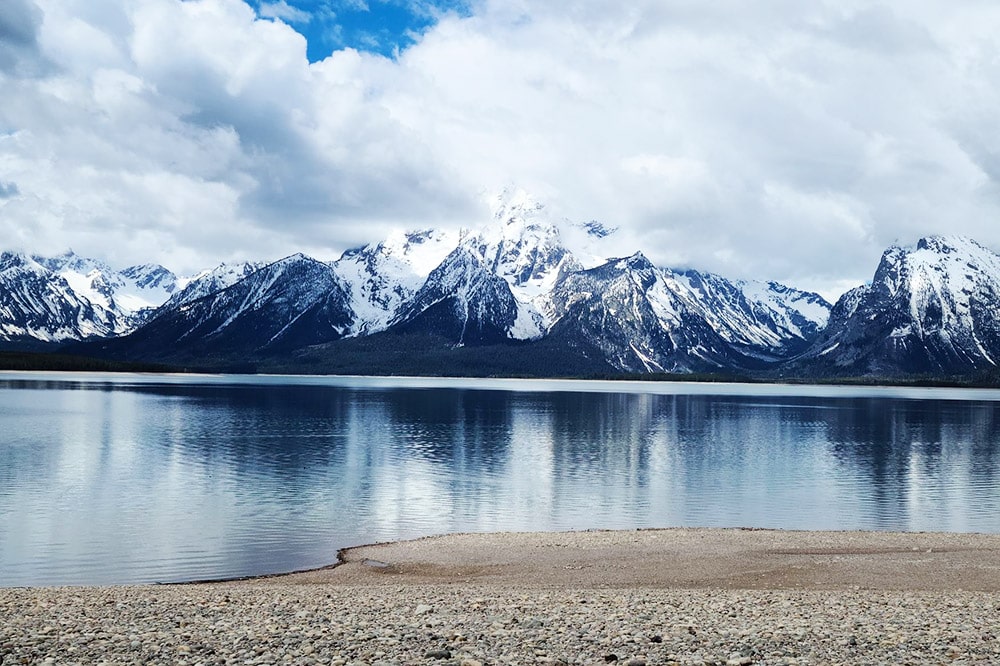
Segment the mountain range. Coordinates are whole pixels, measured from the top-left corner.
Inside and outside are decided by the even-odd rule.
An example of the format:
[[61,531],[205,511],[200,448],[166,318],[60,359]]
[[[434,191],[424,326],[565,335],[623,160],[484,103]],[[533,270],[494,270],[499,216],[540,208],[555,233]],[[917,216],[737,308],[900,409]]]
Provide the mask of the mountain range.
[[773,282],[731,280],[711,273],[654,266],[640,251],[625,257],[607,256],[616,231],[596,222],[576,223],[557,217],[521,190],[508,189],[493,199],[493,217],[481,226],[458,231],[430,230],[394,233],[383,241],[349,250],[332,263],[297,254],[270,264],[225,265],[185,278],[157,265],[137,265],[120,271],[70,252],[53,258],[6,252],[0,254],[0,345],[10,349],[58,349],[79,355],[203,368],[325,373],[576,375],[704,373],[764,377],[829,377],[970,376],[993,372],[1000,357],[1000,256],[968,238],[927,237],[911,247],[892,247],[885,251],[871,282],[848,292],[832,305],[819,295]]

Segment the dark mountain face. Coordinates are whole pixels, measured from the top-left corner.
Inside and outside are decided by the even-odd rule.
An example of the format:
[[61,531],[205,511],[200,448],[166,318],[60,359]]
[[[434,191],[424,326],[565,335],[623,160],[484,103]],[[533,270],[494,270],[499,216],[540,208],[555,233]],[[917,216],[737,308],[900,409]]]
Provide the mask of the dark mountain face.
[[489,271],[479,258],[460,246],[449,255],[440,266],[430,273],[423,287],[417,291],[409,303],[390,324],[389,330],[394,332],[434,334],[459,345],[480,345],[511,340],[518,315],[518,306],[507,282]]
[[797,371],[814,375],[851,375],[966,374],[996,369],[1000,353],[1000,256],[969,239],[930,237],[909,248],[892,247],[885,252],[870,285],[860,287],[844,295],[832,310],[829,324],[809,350],[796,360],[793,367]]
[[351,325],[353,317],[345,291],[329,266],[301,255],[295,255],[260,269],[228,288],[174,308],[166,308],[134,334],[102,344],[100,349],[106,354],[118,354],[123,357],[165,360],[192,359],[203,357],[235,360],[246,355],[256,356],[280,353],[341,338]]

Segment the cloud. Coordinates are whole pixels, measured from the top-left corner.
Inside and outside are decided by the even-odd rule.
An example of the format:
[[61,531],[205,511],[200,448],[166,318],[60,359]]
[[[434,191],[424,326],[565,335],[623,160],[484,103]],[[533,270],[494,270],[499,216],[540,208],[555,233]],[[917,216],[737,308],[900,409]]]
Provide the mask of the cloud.
[[[253,8],[237,0],[38,0],[7,0],[0,8],[0,57],[0,171],[26,194],[5,200],[0,232],[39,249],[57,243],[122,261],[161,260],[182,271],[237,257],[269,258],[300,249],[330,259],[345,247],[376,239],[394,226],[460,225],[485,217],[479,193],[514,181],[569,217],[618,225],[622,253],[640,248],[658,263],[712,270],[731,276],[775,279],[829,291],[869,279],[883,247],[930,233],[963,233],[1000,249],[1000,140],[993,128],[1000,106],[994,27],[1000,23],[1000,8],[977,0],[908,2],[905,14],[894,3],[846,2],[691,3],[684,0],[640,0],[626,4],[584,0],[568,6],[537,0],[482,0],[472,3],[408,3],[408,11],[426,11],[435,19],[392,59],[344,47],[320,62],[308,62],[305,38],[286,24],[309,21],[304,8],[282,0]],[[327,2],[316,7],[324,23],[346,7]]]
[[308,23],[312,18],[311,14],[299,8],[291,6],[284,0],[279,0],[276,2],[261,2],[258,12],[260,16],[267,18],[275,18],[290,23]]
[[19,195],[20,191],[16,183],[10,182],[0,181],[0,200],[12,198]]
[[46,63],[38,47],[37,36],[42,20],[42,11],[30,0],[5,0],[0,6],[0,73],[5,72],[10,75],[33,75],[45,69]]

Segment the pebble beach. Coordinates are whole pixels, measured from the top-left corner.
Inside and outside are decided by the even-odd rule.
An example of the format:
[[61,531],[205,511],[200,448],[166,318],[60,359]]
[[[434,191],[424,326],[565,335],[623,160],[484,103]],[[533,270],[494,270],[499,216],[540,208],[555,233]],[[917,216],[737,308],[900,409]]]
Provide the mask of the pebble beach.
[[340,553],[341,566],[298,574],[219,583],[79,588],[0,588],[0,664],[435,664],[461,666],[504,664],[936,664],[1000,663],[1000,535],[971,535],[678,529],[611,532],[455,535],[349,549]]

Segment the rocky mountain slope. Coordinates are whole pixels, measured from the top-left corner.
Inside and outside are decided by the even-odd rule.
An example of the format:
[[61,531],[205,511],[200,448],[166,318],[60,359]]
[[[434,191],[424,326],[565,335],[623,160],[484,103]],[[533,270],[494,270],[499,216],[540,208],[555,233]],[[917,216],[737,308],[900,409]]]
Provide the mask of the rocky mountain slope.
[[800,371],[815,375],[964,374],[994,370],[1000,360],[1000,256],[968,238],[933,236],[921,239],[912,247],[891,247],[884,253],[871,283],[852,290],[840,298],[831,312],[829,324],[806,353],[797,359],[795,366]]
[[128,336],[93,344],[89,350],[125,360],[199,361],[210,365],[214,360],[230,363],[247,359],[252,354],[274,354],[342,338],[350,330],[355,318],[345,286],[328,264],[297,254],[263,267],[221,290],[182,304],[165,306],[146,324]]
[[31,257],[22,253],[2,252],[0,256],[0,342],[30,346],[97,336],[104,337],[116,334],[125,327],[118,314],[79,295],[65,278]]
[[122,335],[141,325],[155,309],[164,303],[177,286],[177,276],[163,267],[155,264],[137,265],[118,271],[101,262],[68,252],[54,257],[30,256],[21,253],[3,252],[0,261],[0,343],[50,343]]

